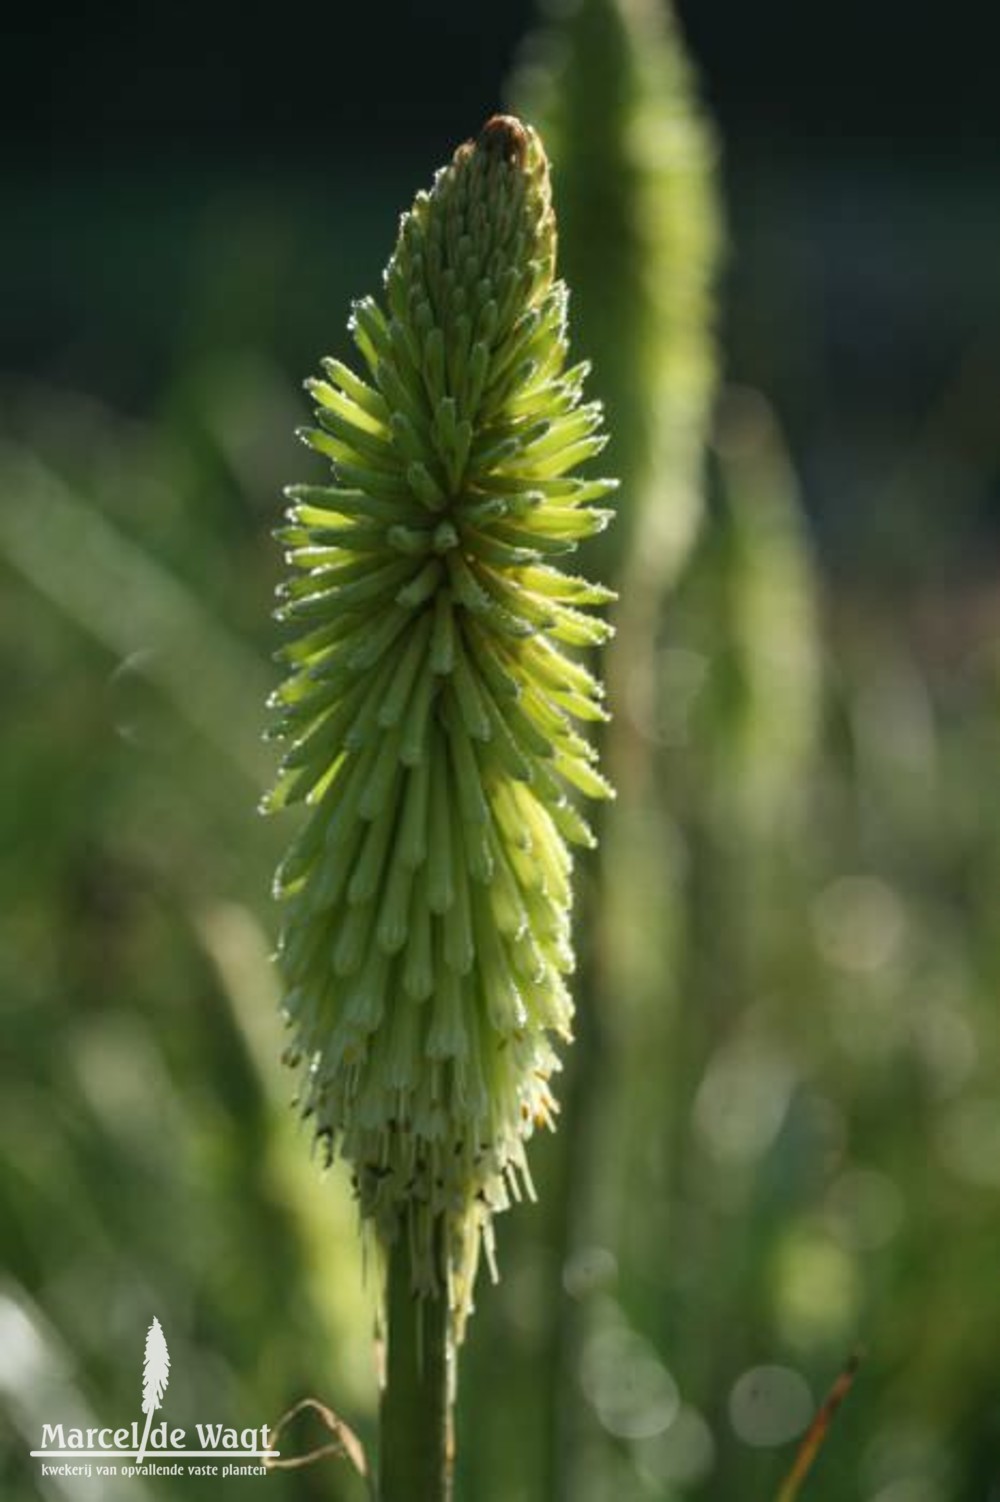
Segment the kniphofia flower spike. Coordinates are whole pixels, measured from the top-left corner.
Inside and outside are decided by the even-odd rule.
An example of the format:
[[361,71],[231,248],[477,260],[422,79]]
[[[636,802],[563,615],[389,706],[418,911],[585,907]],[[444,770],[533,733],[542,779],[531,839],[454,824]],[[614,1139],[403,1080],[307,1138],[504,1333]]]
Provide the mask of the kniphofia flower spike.
[[417,1292],[440,1291],[433,1249],[436,1218],[446,1223],[448,1296],[459,1316],[467,1310],[481,1240],[492,1257],[490,1217],[530,1185],[524,1144],[536,1126],[553,1124],[554,1040],[568,1040],[573,1009],[565,978],[572,969],[569,845],[593,841],[573,798],[610,793],[575,722],[603,720],[601,688],[576,651],[605,641],[610,627],[582,608],[608,601],[610,592],[559,570],[555,561],[607,524],[611,513],[597,505],[616,482],[569,475],[603,447],[600,405],[581,401],[587,365],[567,366],[567,289],[554,278],[555,234],[546,157],[533,129],[499,115],[459,149],[405,216],[385,276],[384,299],[356,303],[350,329],[368,372],[364,378],[337,360],[324,361],[326,378],[309,382],[319,423],[302,437],[333,464],[332,484],[295,486],[281,540],[294,575],[283,587],[279,617],[298,633],[281,653],[290,673],[275,697],[287,750],[269,808],[305,801],[309,815],[279,871],[275,888],[285,907],[280,953],[293,1062],[302,1068],[301,1104],[330,1149],[351,1161],[362,1215],[386,1239],[409,1236]]

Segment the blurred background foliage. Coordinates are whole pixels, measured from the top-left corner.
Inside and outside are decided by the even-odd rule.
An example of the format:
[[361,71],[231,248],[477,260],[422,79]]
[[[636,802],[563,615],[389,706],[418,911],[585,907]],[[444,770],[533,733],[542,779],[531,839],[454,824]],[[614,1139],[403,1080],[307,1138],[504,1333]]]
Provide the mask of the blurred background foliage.
[[[482,1502],[772,1499],[816,1404],[853,1348],[867,1359],[803,1496],[825,1502],[996,1502],[1000,1495],[1000,853],[998,641],[1000,311],[994,274],[1000,222],[981,49],[932,30],[898,4],[819,32],[824,61],[808,51],[792,6],[680,8],[703,74],[696,82],[675,15],[656,0],[581,0],[542,20],[526,4],[482,13],[440,0],[422,17],[396,12],[374,61],[376,7],[310,39],[255,22],[195,40],[158,15],[142,40],[113,12],[67,16],[46,73],[62,149],[45,160],[37,90],[25,87],[4,176],[0,388],[0,939],[5,1065],[0,1107],[0,1495],[14,1499],[205,1497],[215,1482],[43,1480],[27,1455],[44,1422],[124,1424],[139,1416],[142,1334],[155,1311],[171,1348],[170,1422],[263,1423],[309,1393],[332,1404],[371,1442],[375,1395],[372,1318],[345,1175],[319,1171],[289,1109],[273,974],[270,872],[290,830],[252,815],[273,763],[264,732],[280,486],[312,472],[292,434],[304,411],[297,386],[325,352],[345,356],[348,299],[374,288],[400,209],[460,136],[506,98],[542,124],[551,143],[577,341],[611,412],[623,521],[582,563],[621,587],[606,754],[620,788],[597,858],[580,869],[580,1036],[563,1080],[564,1129],[534,1149],[541,1201],[499,1224],[501,1285],[482,1289],[462,1362],[459,1495]],[[225,1485],[228,1495],[360,1499],[364,1490],[342,1463]],[[44,33],[25,17],[25,82]],[[951,108],[926,104],[932,76]]]

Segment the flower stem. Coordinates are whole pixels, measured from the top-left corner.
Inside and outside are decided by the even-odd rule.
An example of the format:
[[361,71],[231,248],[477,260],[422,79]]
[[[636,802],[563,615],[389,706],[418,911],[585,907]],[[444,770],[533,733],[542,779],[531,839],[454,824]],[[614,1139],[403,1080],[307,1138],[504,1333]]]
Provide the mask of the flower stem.
[[443,1290],[435,1297],[417,1298],[413,1292],[409,1240],[403,1225],[389,1250],[386,1293],[387,1356],[385,1384],[380,1407],[380,1502],[450,1502],[452,1495],[453,1433],[453,1354],[448,1303],[444,1290],[444,1224],[440,1217],[435,1228],[434,1248]]

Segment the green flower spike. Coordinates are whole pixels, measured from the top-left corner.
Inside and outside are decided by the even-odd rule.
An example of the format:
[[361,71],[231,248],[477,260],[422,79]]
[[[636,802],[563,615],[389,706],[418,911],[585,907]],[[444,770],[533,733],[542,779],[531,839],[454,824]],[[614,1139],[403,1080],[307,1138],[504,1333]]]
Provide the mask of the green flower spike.
[[567,369],[566,288],[554,279],[555,233],[546,157],[537,134],[513,118],[497,116],[462,147],[405,216],[385,276],[384,306],[369,297],[355,304],[350,331],[369,371],[366,380],[337,360],[325,360],[326,379],[308,382],[320,425],[301,436],[333,463],[333,484],[292,487],[288,523],[278,534],[295,575],[281,588],[280,618],[300,633],[280,654],[291,672],[274,699],[288,746],[269,808],[305,801],[311,813],[275,878],[285,917],[279,955],[293,1062],[302,1068],[302,1105],[328,1149],[351,1161],[361,1210],[385,1244],[406,1233],[417,1292],[439,1292],[434,1224],[444,1217],[449,1301],[460,1319],[468,1309],[481,1240],[492,1262],[491,1216],[531,1187],[524,1144],[536,1126],[553,1124],[554,1040],[571,1037],[570,843],[593,843],[572,796],[610,794],[573,720],[604,720],[600,686],[569,649],[601,644],[611,628],[579,607],[607,602],[610,592],[558,571],[552,560],[605,527],[612,513],[594,506],[616,483],[568,476],[603,447],[600,404],[580,402],[587,365]]

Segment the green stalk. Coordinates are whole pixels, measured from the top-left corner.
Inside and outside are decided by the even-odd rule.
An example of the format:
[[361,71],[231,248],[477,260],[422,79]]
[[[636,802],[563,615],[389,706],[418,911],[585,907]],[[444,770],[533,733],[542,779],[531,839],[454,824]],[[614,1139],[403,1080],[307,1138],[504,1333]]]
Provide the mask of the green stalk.
[[439,1216],[434,1229],[434,1254],[442,1275],[442,1290],[435,1298],[414,1295],[411,1254],[404,1224],[388,1253],[385,1308],[387,1343],[385,1379],[380,1408],[380,1477],[379,1502],[449,1502],[452,1496],[454,1355],[447,1298],[444,1292],[444,1223]]

